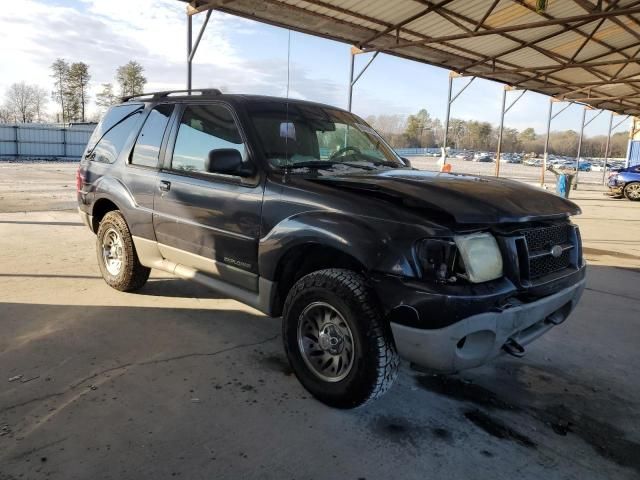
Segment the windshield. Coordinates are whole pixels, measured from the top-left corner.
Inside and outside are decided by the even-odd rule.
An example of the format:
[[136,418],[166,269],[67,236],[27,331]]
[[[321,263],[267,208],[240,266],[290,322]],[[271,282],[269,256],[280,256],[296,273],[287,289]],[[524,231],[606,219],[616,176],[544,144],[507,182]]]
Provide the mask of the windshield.
[[341,165],[352,168],[380,168],[384,167],[405,168],[404,164],[397,155],[375,131],[362,120],[347,112],[315,105],[267,101],[251,103],[248,107],[249,114],[262,146],[263,152],[271,165],[277,168],[330,168]]

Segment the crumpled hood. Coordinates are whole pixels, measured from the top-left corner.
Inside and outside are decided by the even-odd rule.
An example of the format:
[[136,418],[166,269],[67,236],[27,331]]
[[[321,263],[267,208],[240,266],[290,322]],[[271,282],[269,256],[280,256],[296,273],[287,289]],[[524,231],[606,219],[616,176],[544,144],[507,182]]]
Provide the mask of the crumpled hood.
[[360,192],[364,195],[371,194],[404,200],[406,204],[444,212],[452,216],[457,223],[470,224],[484,223],[491,224],[532,221],[565,217],[581,213],[580,208],[570,201],[532,186],[512,180],[488,177],[458,174],[436,173],[424,171],[398,169],[359,174],[326,174],[308,180],[349,190],[353,192]]

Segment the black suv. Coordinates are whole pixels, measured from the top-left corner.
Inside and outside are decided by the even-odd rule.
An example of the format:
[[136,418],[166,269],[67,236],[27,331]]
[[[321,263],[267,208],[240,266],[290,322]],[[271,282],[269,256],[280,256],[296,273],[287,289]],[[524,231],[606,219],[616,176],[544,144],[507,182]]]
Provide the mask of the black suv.
[[273,317],[283,316],[282,340],[291,365],[300,382],[317,398],[330,405],[347,409],[384,394],[396,378],[400,357],[435,372],[453,372],[477,366],[504,352],[521,357],[525,345],[566,319],[583,292],[585,273],[579,230],[568,218],[581,212],[572,202],[515,181],[466,175],[434,173],[413,169],[363,120],[347,111],[311,102],[256,96],[222,94],[215,89],[190,92],[164,92],[129,98],[108,111],[92,135],[77,174],[78,206],[86,225],[97,234],[97,258],[105,281],[117,290],[132,291],[143,287],[152,267],[202,283]]

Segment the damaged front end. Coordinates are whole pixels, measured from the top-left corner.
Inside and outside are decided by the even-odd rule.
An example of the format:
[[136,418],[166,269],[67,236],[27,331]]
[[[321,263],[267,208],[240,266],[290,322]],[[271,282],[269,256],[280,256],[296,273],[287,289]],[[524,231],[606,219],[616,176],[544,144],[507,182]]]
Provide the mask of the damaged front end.
[[521,357],[526,345],[565,320],[576,305],[584,289],[585,268],[579,231],[575,225],[566,219],[561,221],[544,221],[494,226],[488,231],[455,235],[450,238],[421,240],[416,247],[416,260],[422,272],[420,280],[391,275],[377,274],[372,276],[373,285],[383,302],[399,353],[408,360],[425,368],[440,372],[452,372],[481,365],[503,352]]

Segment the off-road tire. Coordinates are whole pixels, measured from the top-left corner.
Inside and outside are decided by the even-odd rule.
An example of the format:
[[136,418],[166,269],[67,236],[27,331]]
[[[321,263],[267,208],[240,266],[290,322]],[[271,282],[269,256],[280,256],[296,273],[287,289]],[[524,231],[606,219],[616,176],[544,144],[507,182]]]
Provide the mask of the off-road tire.
[[[397,376],[399,365],[399,360],[389,325],[384,322],[377,300],[366,285],[365,279],[354,271],[342,269],[327,269],[314,272],[303,277],[292,287],[286,299],[283,310],[283,342],[291,366],[295,374],[304,387],[316,398],[329,406],[346,409],[357,407],[381,396],[391,387]],[[325,381],[317,377],[305,362],[298,341],[298,324],[305,309],[315,302],[325,302],[339,312],[350,328],[354,340],[353,361],[351,369],[344,379],[332,382]]]
[[[96,247],[98,262],[103,278],[108,285],[117,290],[125,292],[130,292],[139,289],[144,286],[149,276],[151,269],[144,266],[140,263],[130,231],[121,211],[109,211],[103,218],[100,223],[96,238]],[[115,230],[120,236],[122,240],[122,266],[118,274],[114,275],[107,270],[103,256],[102,249],[104,235],[111,229]]]
[[637,189],[640,182],[631,182],[626,185],[625,186],[623,191],[624,195],[628,200],[635,201],[639,201],[640,197],[636,196],[635,198],[631,195],[629,191],[631,189],[628,187],[632,186]]

